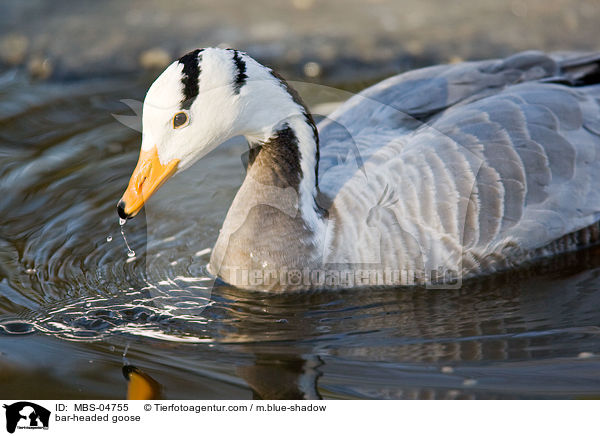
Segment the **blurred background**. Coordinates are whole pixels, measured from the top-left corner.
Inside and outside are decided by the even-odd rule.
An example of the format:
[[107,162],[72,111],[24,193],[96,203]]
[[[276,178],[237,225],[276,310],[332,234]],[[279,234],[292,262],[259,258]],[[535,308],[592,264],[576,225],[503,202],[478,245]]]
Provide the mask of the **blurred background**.
[[597,26],[600,21],[600,3],[596,0],[427,0],[269,0],[239,1],[177,0],[87,1],[3,0],[0,6],[0,63],[2,67],[23,66],[32,75],[38,77],[67,78],[111,75],[149,69],[160,69],[189,50],[201,46],[228,46],[246,51],[258,60],[277,68],[290,78],[307,78],[336,83],[376,78],[407,69],[434,63],[504,56],[524,49],[589,51],[600,48]]

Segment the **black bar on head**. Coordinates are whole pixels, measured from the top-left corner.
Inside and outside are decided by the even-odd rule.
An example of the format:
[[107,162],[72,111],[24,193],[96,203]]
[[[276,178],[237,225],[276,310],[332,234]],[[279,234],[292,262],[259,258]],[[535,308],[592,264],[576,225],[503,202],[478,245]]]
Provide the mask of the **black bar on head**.
[[180,58],[178,62],[183,65],[182,77],[181,81],[184,86],[184,98],[181,104],[181,109],[189,109],[197,96],[199,92],[199,87],[200,65],[201,58],[200,53],[204,50],[200,49],[197,49],[188,53]]

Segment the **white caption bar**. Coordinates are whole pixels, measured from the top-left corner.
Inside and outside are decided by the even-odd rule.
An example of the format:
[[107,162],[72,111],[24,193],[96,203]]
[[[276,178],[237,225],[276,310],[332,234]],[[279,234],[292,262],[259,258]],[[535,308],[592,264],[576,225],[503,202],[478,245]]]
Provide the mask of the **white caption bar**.
[[0,434],[31,435],[87,435],[183,435],[258,434],[262,435],[303,434],[311,430],[323,434],[363,435],[378,434],[445,434],[470,435],[543,434],[547,435],[584,434],[598,429],[597,419],[598,401],[332,401],[104,401],[82,401],[2,400],[4,407],[0,424]]

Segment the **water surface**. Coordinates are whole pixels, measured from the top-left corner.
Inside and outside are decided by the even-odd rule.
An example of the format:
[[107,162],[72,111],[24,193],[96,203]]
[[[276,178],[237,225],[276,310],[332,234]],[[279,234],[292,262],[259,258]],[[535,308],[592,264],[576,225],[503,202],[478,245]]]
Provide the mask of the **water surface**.
[[[115,207],[136,162],[139,146],[139,133],[117,121],[112,114],[134,115],[121,99],[142,99],[148,80],[131,78],[60,83],[31,83],[10,71],[0,78],[0,398],[124,398],[126,387],[120,370],[125,358],[161,383],[166,398],[208,399],[213,398],[587,398],[600,396],[600,249],[593,248],[514,274],[468,283],[458,290],[397,289],[299,293],[279,297],[216,286],[204,269],[225,213],[245,174],[240,157],[246,145],[233,140],[163,187],[140,216],[127,224],[124,231],[137,256],[129,258],[121,237]],[[323,97],[304,95],[311,104]]]

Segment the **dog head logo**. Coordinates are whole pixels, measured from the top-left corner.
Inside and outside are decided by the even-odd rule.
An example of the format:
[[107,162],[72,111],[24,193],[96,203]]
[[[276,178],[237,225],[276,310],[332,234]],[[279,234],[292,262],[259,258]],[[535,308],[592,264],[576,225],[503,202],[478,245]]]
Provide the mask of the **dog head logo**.
[[10,405],[4,405],[6,416],[6,426],[8,433],[14,433],[17,428],[22,429],[47,429],[49,424],[50,411],[34,403],[28,402],[18,402]]

